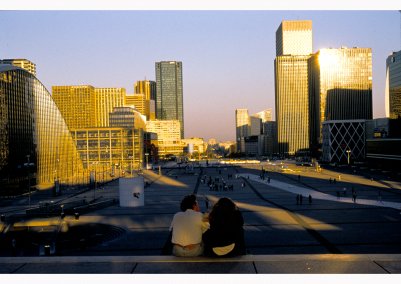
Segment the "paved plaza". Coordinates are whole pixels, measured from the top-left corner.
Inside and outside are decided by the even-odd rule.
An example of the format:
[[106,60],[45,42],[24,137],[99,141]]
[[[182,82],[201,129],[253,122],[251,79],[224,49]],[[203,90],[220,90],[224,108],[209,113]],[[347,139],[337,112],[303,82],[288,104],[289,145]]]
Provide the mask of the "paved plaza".
[[[93,224],[108,224],[112,229],[104,232],[101,241],[62,250],[49,257],[32,257],[28,264],[23,251],[18,251],[16,258],[4,252],[0,258],[0,273],[60,273],[60,267],[64,267],[65,273],[168,273],[203,273],[201,267],[207,269],[208,273],[401,273],[401,183],[372,174],[368,176],[362,173],[343,170],[324,169],[320,173],[309,167],[273,165],[268,163],[241,166],[179,167],[164,168],[161,175],[156,171],[144,171],[144,176],[149,185],[145,189],[145,206],[129,208],[120,207],[118,203],[118,179],[98,189],[95,193],[88,191],[73,195],[67,192],[58,197],[60,204],[85,199],[116,199],[117,203],[82,214],[78,220],[67,214],[63,221],[70,230]],[[169,226],[173,216],[178,210],[182,197],[193,193],[197,194],[202,211],[206,211],[221,197],[228,197],[235,201],[244,216],[247,256],[223,261],[217,266],[212,265],[216,260],[202,258],[183,259],[162,255],[162,249],[169,233]],[[0,213],[7,214],[26,207],[26,197],[0,207]],[[208,186],[207,180],[214,181],[215,187]],[[352,197],[352,190],[356,193],[356,201]],[[47,220],[59,220],[58,215]],[[302,194],[302,202],[296,197]],[[262,177],[262,169],[267,172]],[[85,258],[85,266],[80,264]],[[54,262],[44,266],[49,261]]]

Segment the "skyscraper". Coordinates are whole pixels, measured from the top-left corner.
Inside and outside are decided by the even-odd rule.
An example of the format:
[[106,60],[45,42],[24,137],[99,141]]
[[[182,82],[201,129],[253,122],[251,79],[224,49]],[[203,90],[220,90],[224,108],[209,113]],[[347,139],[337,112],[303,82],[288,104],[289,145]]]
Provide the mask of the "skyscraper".
[[183,90],[182,67],[182,62],[174,61],[163,61],[161,62],[156,62],[155,66],[156,72],[156,118],[160,120],[176,120],[180,121],[180,127],[181,138],[184,138],[184,128],[183,105]]
[[401,117],[401,51],[392,53],[387,59],[386,62],[386,116],[392,118],[396,118]]
[[309,62],[310,66],[310,98],[311,144],[318,144],[322,143],[322,122],[329,120],[345,120],[372,119],[372,53],[370,48],[347,48],[344,47],[336,49],[322,49],[311,57]]
[[237,152],[242,152],[241,149],[241,138],[243,137],[247,137],[249,134],[249,116],[248,109],[237,109],[235,110],[236,130],[236,136]]
[[308,86],[308,60],[312,51],[312,22],[308,20],[306,21],[283,21],[276,32],[276,47],[275,72],[275,102],[277,129],[278,149],[280,154],[293,155],[300,151],[303,151],[309,148],[309,113]]
[[289,55],[308,55],[312,53],[312,20],[303,20],[301,21],[297,20],[295,21],[282,21],[282,22],[276,32],[276,56]]

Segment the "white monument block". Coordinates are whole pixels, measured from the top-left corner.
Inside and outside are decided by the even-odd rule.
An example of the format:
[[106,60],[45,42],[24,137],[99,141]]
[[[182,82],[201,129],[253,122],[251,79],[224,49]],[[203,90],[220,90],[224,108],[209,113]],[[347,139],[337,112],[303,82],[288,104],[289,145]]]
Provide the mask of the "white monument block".
[[144,206],[144,178],[141,176],[137,177],[131,178],[119,178],[119,195],[120,207],[135,207]]

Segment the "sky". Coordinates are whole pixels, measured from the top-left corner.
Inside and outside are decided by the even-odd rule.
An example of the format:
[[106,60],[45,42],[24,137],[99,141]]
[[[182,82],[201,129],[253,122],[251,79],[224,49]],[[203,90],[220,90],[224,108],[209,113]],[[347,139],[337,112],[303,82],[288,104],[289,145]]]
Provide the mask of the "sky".
[[35,63],[37,68],[37,77],[50,92],[53,85],[91,85],[95,87],[124,87],[128,93],[133,93],[133,84],[139,80],[155,80],[155,61],[181,61],[183,66],[183,81],[185,137],[215,138],[219,141],[235,140],[235,108],[247,108],[251,114],[270,108],[274,109],[274,79],[275,33],[282,20],[312,20],[313,30],[313,52],[322,48],[359,47],[372,47],[373,75],[373,118],[385,117],[384,99],[386,59],[392,52],[401,50],[401,14],[396,10],[277,10],[113,10],[44,10],[0,10],[0,59],[15,58],[25,58]]

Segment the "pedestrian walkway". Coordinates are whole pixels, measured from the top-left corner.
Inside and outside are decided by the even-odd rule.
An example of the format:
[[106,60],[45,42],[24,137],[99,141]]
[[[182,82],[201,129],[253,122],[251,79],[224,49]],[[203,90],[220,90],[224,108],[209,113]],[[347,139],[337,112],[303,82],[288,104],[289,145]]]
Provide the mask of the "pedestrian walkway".
[[401,255],[397,254],[319,254],[311,255],[247,255],[239,257],[226,258],[158,256],[89,256],[19,257],[0,257],[0,273],[13,274],[72,274],[91,273],[104,274],[116,273],[121,274],[242,274],[267,274],[278,273],[301,274],[351,274],[355,273],[362,274],[399,274],[401,270]]
[[[276,180],[277,179],[270,179],[270,181],[262,180],[258,175],[248,174],[237,174],[237,178],[241,177],[244,178],[249,178],[249,180],[255,181],[275,188],[296,194],[300,194],[307,197],[307,196],[311,195],[313,199],[327,200],[330,201],[346,203],[355,203],[351,197],[339,197],[324,193],[314,190],[307,188]],[[386,207],[401,210],[401,203],[393,202],[372,200],[366,199],[357,199],[356,203],[358,204],[375,206]]]

